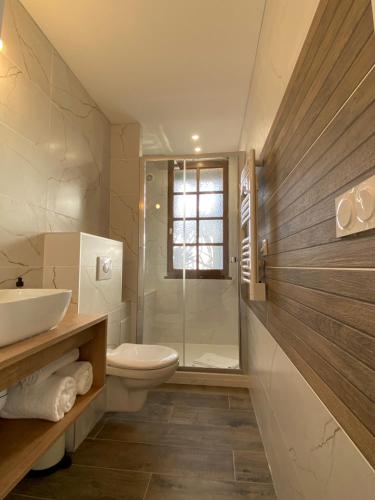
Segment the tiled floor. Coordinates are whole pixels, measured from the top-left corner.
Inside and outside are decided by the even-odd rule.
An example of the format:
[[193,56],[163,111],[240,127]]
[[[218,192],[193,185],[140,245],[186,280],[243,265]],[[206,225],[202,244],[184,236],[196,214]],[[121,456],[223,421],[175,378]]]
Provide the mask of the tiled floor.
[[46,479],[24,479],[8,498],[18,500],[29,498],[48,499],[102,499],[153,500],[275,500],[270,473],[253,412],[246,390],[169,385],[151,392],[144,410],[136,413],[107,414],[73,456],[73,465],[70,469],[56,473]]

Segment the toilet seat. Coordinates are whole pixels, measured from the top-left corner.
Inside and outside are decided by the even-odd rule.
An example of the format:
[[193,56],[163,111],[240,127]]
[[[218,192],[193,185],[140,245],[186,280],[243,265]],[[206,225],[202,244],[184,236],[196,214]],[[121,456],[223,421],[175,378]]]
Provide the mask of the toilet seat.
[[178,354],[175,350],[165,346],[159,345],[131,344],[129,343],[125,343],[120,345],[116,348],[107,352],[107,366],[120,369],[139,370],[157,370],[174,365],[178,362]]

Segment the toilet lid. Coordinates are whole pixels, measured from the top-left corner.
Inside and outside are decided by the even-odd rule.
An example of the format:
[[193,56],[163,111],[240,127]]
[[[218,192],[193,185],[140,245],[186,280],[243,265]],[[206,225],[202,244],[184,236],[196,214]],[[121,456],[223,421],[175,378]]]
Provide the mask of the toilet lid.
[[155,369],[165,367],[175,363],[178,361],[178,353],[173,349],[165,346],[157,345],[149,345],[125,343],[112,350],[107,352],[107,363],[112,366],[120,368],[135,369]]

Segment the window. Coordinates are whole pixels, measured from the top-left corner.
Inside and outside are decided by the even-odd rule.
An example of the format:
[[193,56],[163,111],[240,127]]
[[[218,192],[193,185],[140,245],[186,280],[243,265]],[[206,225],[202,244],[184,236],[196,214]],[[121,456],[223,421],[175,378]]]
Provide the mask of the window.
[[228,162],[224,160],[209,160],[205,161],[192,161],[186,162],[186,171],[184,172],[183,161],[169,161],[168,166],[168,277],[175,278],[181,278],[185,267],[185,277],[190,278],[227,278],[228,268]]

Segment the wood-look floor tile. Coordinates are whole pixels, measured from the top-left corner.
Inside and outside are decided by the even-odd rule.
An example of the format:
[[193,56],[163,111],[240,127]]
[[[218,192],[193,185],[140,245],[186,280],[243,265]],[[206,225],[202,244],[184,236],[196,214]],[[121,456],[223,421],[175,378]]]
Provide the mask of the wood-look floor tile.
[[228,387],[227,390],[229,395],[236,395],[249,396],[249,390],[248,388],[238,387]]
[[21,481],[14,491],[14,494],[18,494],[58,500],[97,499],[104,499],[109,500],[114,499],[143,500],[150,477],[150,474],[139,472],[131,472],[73,465],[71,468],[59,471],[49,476],[42,478],[27,478]]
[[15,494],[12,493],[5,497],[5,500],[53,500],[50,498],[42,497],[38,497],[27,495],[25,495]]
[[231,388],[224,387],[220,386],[208,386],[198,385],[176,384],[171,384],[167,383],[154,389],[149,392],[157,392],[161,391],[170,392],[184,392],[195,393],[212,394],[216,394],[227,395]]
[[272,485],[263,484],[215,481],[167,476],[153,475],[146,495],[145,500],[276,500]]
[[257,426],[255,415],[253,411],[243,410],[221,410],[201,409],[198,413],[196,422],[202,424],[216,425],[220,425],[232,427],[240,427]]
[[106,420],[105,415],[104,417],[100,419],[100,420],[94,427],[90,432],[88,435],[89,438],[94,438],[103,427]]
[[95,439],[84,441],[73,456],[73,462],[77,464],[145,472],[166,473],[187,476],[197,476],[212,479],[230,480],[234,478],[232,451],[216,450],[212,451],[199,448],[187,448],[171,446],[161,446],[144,444],[128,443],[117,441]]
[[107,420],[115,420],[138,421],[161,422],[168,422],[172,413],[173,409],[173,405],[164,405],[148,403],[139,411],[135,412],[120,412],[106,413],[104,417],[106,421]]
[[246,394],[229,394],[229,405],[230,409],[239,409],[252,410],[252,405],[248,394],[244,393]]
[[199,409],[195,408],[173,407],[171,415],[168,423],[183,424],[193,424],[197,422]]
[[148,398],[149,403],[164,405],[172,405],[178,407],[218,408],[222,409],[229,408],[228,394],[207,394],[195,392],[173,391],[153,391],[149,393]]
[[184,408],[174,407],[170,418],[169,422],[173,423],[213,425],[218,426],[227,426],[232,428],[241,427],[257,427],[255,415],[252,410],[219,409],[200,408]]
[[266,457],[264,453],[253,452],[249,451],[234,451],[234,456],[235,476],[238,481],[247,481],[267,483],[272,483],[272,480]]
[[118,440],[128,442],[167,445],[201,448],[205,450],[210,449],[246,450],[263,451],[263,447],[260,434],[256,427],[240,428],[219,427],[202,425],[189,425],[146,422],[118,422],[108,421],[97,435],[97,438],[102,439]]

